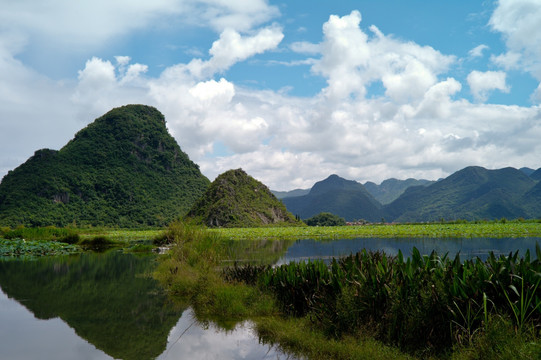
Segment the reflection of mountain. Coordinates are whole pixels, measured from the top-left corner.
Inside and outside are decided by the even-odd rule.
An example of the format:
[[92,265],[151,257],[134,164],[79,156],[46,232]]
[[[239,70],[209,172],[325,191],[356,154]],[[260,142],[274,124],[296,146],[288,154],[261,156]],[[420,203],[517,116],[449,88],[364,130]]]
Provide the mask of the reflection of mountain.
[[75,330],[77,334],[108,354],[113,357],[123,359],[148,359],[157,357],[166,349],[168,333],[177,322],[182,312],[168,305],[166,296],[150,273],[153,269],[153,258],[136,256],[113,252],[106,254],[86,254],[76,257],[67,257],[43,258],[36,261],[14,261],[0,262],[0,286],[5,293],[25,306],[38,318],[45,319],[59,317]]

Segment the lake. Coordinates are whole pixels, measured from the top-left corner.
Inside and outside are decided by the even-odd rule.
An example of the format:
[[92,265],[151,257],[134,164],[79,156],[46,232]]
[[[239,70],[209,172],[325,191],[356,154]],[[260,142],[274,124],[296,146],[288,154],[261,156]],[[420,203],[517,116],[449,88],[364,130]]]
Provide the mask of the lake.
[[[74,256],[46,257],[35,260],[0,260],[0,359],[162,359],[291,359],[277,349],[260,343],[249,322],[240,323],[232,330],[225,330],[211,323],[197,322],[191,309],[179,307],[170,301],[151,275],[156,263],[156,256],[137,256],[116,251],[105,253],[86,253]],[[364,249],[384,251],[395,256],[400,249],[407,257],[415,245],[424,255],[434,250],[441,254],[448,253],[451,258],[458,252],[464,259],[478,256],[484,259],[491,250],[500,255],[519,250],[522,256],[528,249],[535,258],[535,245],[539,238],[496,239],[384,239],[379,238],[325,241],[301,240],[294,242],[266,242],[262,245],[253,245],[259,258],[262,250],[273,253],[265,255],[272,263],[279,264],[308,259],[347,255]]]

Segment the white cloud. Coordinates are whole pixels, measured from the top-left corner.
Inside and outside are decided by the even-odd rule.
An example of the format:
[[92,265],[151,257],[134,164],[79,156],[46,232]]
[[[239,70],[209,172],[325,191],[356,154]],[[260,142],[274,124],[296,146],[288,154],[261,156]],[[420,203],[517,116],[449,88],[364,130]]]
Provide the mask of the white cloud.
[[484,51],[489,49],[489,46],[485,45],[486,44],[483,44],[479,45],[469,51],[469,55],[471,58],[475,58],[482,57]]
[[[406,41],[384,34],[373,25],[367,33],[360,28],[361,14],[355,11],[345,16],[331,16],[323,26],[322,42],[315,44],[304,42],[294,43],[289,49],[302,54],[318,54],[318,58],[299,61],[311,65],[312,74],[321,76],[328,84],[314,97],[295,97],[279,91],[263,91],[245,87],[228,78],[227,69],[258,54],[276,49],[284,37],[282,29],[275,25],[257,29],[253,27],[262,17],[252,21],[249,26],[227,27],[222,25],[233,19],[226,14],[238,12],[241,18],[262,9],[266,18],[277,13],[264,2],[254,2],[241,9],[241,1],[210,1],[204,2],[188,1],[182,4],[196,9],[194,19],[201,19],[222,32],[210,48],[208,59],[199,58],[165,68],[159,76],[150,75],[148,65],[133,63],[129,56],[117,56],[110,60],[91,56],[73,81],[55,82],[27,68],[14,54],[27,46],[28,37],[0,37],[0,119],[17,119],[17,121],[0,121],[0,154],[11,154],[0,161],[0,174],[16,166],[40,147],[60,148],[80,127],[114,107],[130,103],[142,103],[155,106],[165,115],[168,127],[181,146],[211,179],[228,169],[241,167],[274,189],[283,190],[309,186],[333,173],[360,181],[379,181],[391,177],[439,178],[468,165],[477,164],[493,168],[536,164],[541,150],[541,108],[473,103],[457,97],[463,85],[446,72],[456,63],[454,56],[443,54],[433,48]],[[480,101],[494,90],[509,91],[504,72],[472,72],[468,78],[469,89]],[[511,51],[497,58],[511,67],[525,60],[523,51],[512,61]],[[377,97],[365,97],[367,87],[377,83],[383,85],[384,93]],[[109,31],[107,37],[131,30],[123,24],[118,31]]]
[[518,69],[526,71],[532,74],[537,80],[541,82],[541,29],[538,24],[541,24],[541,1],[537,0],[499,0],[498,5],[492,15],[489,24],[493,30],[501,33],[505,41],[508,51],[492,58],[494,63],[507,69]]
[[475,99],[483,102],[487,100],[490,91],[499,90],[505,93],[509,93],[510,89],[506,82],[506,73],[501,71],[490,71],[484,72],[476,71],[472,71],[467,77],[467,81],[469,85],[471,91]]
[[24,31],[28,37],[42,40],[47,38],[49,49],[54,42],[59,48],[69,46],[71,51],[76,49],[100,46],[110,38],[126,34],[134,30],[156,25],[155,21],[159,19],[163,27],[168,21],[172,23],[183,22],[187,24],[199,26],[210,26],[219,32],[227,28],[243,31],[247,31],[279,15],[278,7],[271,6],[264,0],[243,1],[239,0],[164,0],[142,1],[118,0],[95,0],[91,2],[77,2],[66,0],[40,3],[21,1],[0,0],[0,30],[9,29],[16,31]]
[[[182,147],[211,179],[227,169],[240,167],[272,188],[284,190],[296,187],[308,187],[332,173],[360,181],[379,181],[392,176],[438,178],[471,164],[495,167],[535,162],[541,147],[534,139],[541,134],[541,126],[533,126],[540,118],[539,109],[496,105],[474,104],[462,99],[454,99],[463,86],[452,77],[440,78],[456,58],[439,53],[432,48],[398,40],[385,35],[373,26],[370,37],[359,28],[361,15],[355,12],[343,17],[332,16],[324,26],[324,39],[319,45],[321,59],[314,59],[313,71],[325,77],[329,85],[312,98],[296,98],[283,93],[242,88],[223,77],[218,80],[203,76],[193,68],[207,69],[208,76],[261,51],[273,49],[282,37],[281,32],[267,28],[246,36],[233,32],[222,34],[212,47],[210,59],[175,65],[164,70],[159,78],[138,79],[147,85],[134,88],[123,82],[120,67],[129,68],[130,64],[117,59],[117,67],[104,60],[92,59],[81,73],[79,86],[101,83],[107,91],[97,91],[87,98],[89,104],[99,104],[109,97],[120,98],[137,90],[143,102],[157,106],[166,116],[168,127]],[[507,91],[504,72],[473,72],[469,78],[470,89],[479,97],[494,90]],[[385,94],[378,98],[368,99],[363,97],[364,87],[375,81],[381,81],[385,88]],[[216,153],[218,144],[225,146],[230,153]]]
[[410,42],[402,42],[385,35],[375,26],[369,27],[374,36],[370,37],[360,29],[361,16],[358,11],[354,11],[349,15],[341,17],[331,16],[328,22],[323,25],[324,40],[320,46],[323,55],[321,60],[313,66],[313,71],[324,76],[327,80],[329,85],[325,92],[329,96],[333,98],[344,98],[353,95],[364,98],[366,91],[366,87],[374,81],[381,80],[386,90],[386,94],[391,99],[400,103],[420,101],[427,90],[437,82],[437,75],[447,70],[450,64],[454,63],[454,57],[443,55],[431,47],[418,45]]
[[214,74],[222,72],[228,69],[236,63],[242,61],[257,54],[276,48],[282,40],[284,36],[281,29],[275,25],[258,30],[253,36],[243,35],[232,29],[226,29],[220,34],[220,38],[213,43],[209,53],[212,57],[208,60],[194,59],[188,64],[180,64],[176,66],[177,70],[185,72],[187,76],[199,79],[211,78]]
[[290,45],[290,49],[295,52],[305,54],[318,54],[321,52],[320,45],[304,41],[300,41],[302,42],[295,42]]

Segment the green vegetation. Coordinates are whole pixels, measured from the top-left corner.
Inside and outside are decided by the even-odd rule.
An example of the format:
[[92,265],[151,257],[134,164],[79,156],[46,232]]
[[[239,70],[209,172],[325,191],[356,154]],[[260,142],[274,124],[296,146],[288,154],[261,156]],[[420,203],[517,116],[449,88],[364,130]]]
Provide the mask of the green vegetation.
[[397,199],[400,195],[404,193],[407,188],[414,186],[427,186],[432,184],[436,181],[423,180],[419,180],[411,178],[410,179],[402,180],[392,178],[384,180],[379,186],[372,182],[366,182],[364,185],[365,189],[379,202],[384,205],[388,204]]
[[459,219],[475,220],[480,219],[498,219],[504,217],[509,219],[526,218],[537,218],[541,216],[541,185],[521,171],[513,168],[506,168],[495,170],[488,170],[481,167],[472,166],[463,169],[442,180],[427,186],[418,186],[407,189],[398,199],[385,206],[385,218],[400,222],[437,221],[442,218],[454,220]]
[[537,221],[499,221],[497,222],[490,222],[470,223],[466,222],[454,223],[408,224],[378,224],[354,226],[318,227],[268,228],[261,228],[209,229],[210,232],[214,232],[228,239],[243,240],[268,239],[338,239],[372,237],[445,237],[465,238],[486,237],[496,238],[509,237],[541,237],[541,222]]
[[308,219],[304,222],[309,226],[345,226],[346,222],[344,218],[328,213],[323,212]]
[[30,258],[47,255],[64,255],[76,253],[81,251],[79,246],[53,241],[41,241],[17,239],[10,240],[2,239],[0,237],[0,259],[7,257],[19,257]]
[[326,179],[316,183],[307,195],[294,197],[287,197],[282,200],[288,210],[304,219],[311,217],[322,212],[328,212],[344,218],[347,221],[352,221],[360,219],[365,219],[369,221],[378,221],[384,216],[381,204],[365,189],[363,185],[355,181],[346,180],[336,175],[331,175]]
[[164,226],[185,213],[208,187],[209,181],[200,172],[198,166],[191,161],[168,132],[163,115],[154,108],[141,105],[128,105],[110,111],[77,133],[73,139],[59,151],[45,149],[37,151],[28,161],[6,175],[0,184],[0,225],[14,227],[21,225],[34,227],[51,225],[60,226],[112,226],[136,228],[148,226]]
[[156,266],[155,257],[126,254],[117,251],[105,253],[83,253],[78,256],[44,257],[31,261],[0,261],[0,285],[4,293],[22,304],[39,319],[50,319],[59,317],[81,337],[115,359],[152,359],[158,357],[166,348],[168,335],[171,329],[177,322],[184,308],[173,307],[163,290],[151,275]]
[[57,228],[53,226],[30,228],[21,227],[12,230],[7,227],[0,228],[0,256],[19,257],[32,257],[50,255],[63,255],[90,249],[100,251],[112,247],[122,248],[129,252],[149,252],[156,247],[151,245],[152,239],[163,235],[165,229],[123,229],[89,228],[84,229],[74,228]]
[[245,227],[297,225],[301,224],[270,191],[265,185],[248,175],[241,169],[226,171],[216,178],[202,197],[195,204],[185,217],[196,224],[212,227]]
[[[530,261],[529,252],[521,259],[516,252],[513,256],[496,258],[493,254],[485,263],[478,259],[461,262],[459,256],[451,260],[433,253],[429,256],[422,256],[415,248],[412,257],[406,260],[400,252],[396,258],[380,253],[368,253],[364,251],[339,260],[334,259],[329,267],[321,261],[295,263],[261,271],[259,287],[272,291],[283,312],[295,317],[308,317],[328,336],[339,339],[346,335],[372,334],[377,340],[396,346],[406,352],[421,355],[446,353],[453,345],[470,346],[476,334],[485,331],[491,322],[501,318],[512,321],[512,327],[526,340],[537,340],[539,330],[535,327],[541,323],[541,299],[537,290],[541,282],[541,260]],[[541,248],[537,245],[537,256],[541,259]]]
[[[175,222],[169,230],[169,236],[175,241],[171,253],[163,258],[155,275],[177,301],[186,305],[191,304],[199,320],[214,320],[227,329],[246,318],[253,320],[261,340],[276,344],[291,353],[315,359],[322,359],[435,357],[464,359],[480,358],[489,353],[495,358],[510,354],[523,359],[538,358],[541,353],[538,325],[541,321],[541,299],[539,295],[541,260],[531,260],[529,252],[520,259],[517,253],[510,257],[490,257],[487,261],[440,258],[436,253],[422,257],[417,250],[410,259],[365,252],[332,262],[330,266],[320,261],[290,264],[272,268],[264,264],[238,264],[224,268],[229,241],[223,236],[242,229],[217,229],[207,230]],[[541,228],[539,223],[519,223],[522,230],[532,224],[538,232]],[[461,225],[509,226],[515,223],[501,224],[455,224]],[[536,255],[541,259],[541,250],[538,245]],[[267,228],[250,230],[264,232]],[[304,227],[293,230],[314,229]]]

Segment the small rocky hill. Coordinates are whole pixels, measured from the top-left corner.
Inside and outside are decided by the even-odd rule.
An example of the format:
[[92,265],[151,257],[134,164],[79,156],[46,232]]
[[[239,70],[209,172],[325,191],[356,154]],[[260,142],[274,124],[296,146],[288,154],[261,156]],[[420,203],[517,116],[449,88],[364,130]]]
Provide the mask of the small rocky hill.
[[216,178],[202,197],[187,214],[186,218],[210,227],[256,227],[268,225],[276,226],[283,225],[296,225],[300,223],[271,192],[264,184],[254,179],[241,169],[227,171]]

